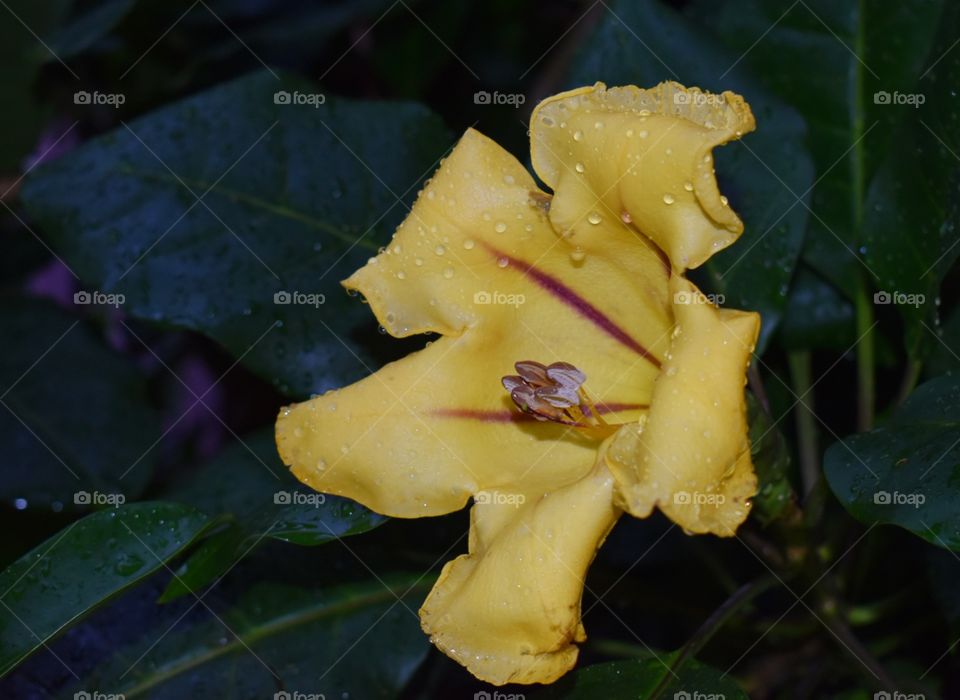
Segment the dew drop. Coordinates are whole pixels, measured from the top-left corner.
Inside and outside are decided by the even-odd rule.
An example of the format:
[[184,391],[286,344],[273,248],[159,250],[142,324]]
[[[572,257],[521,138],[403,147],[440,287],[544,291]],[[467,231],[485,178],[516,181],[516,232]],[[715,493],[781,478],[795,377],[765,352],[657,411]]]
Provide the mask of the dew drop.
[[672,195],[668,193],[663,195],[663,202],[668,205],[673,204],[675,200],[673,196],[674,195]]
[[597,225],[601,223],[602,217],[596,212],[590,212],[587,218],[588,222],[593,225]]
[[474,248],[475,247],[475,243],[472,239],[468,239],[464,241],[463,246],[466,250],[470,250]]
[[575,165],[575,169],[577,173],[582,173],[586,170],[583,164],[579,162],[578,161]]
[[693,183],[692,183],[688,181],[684,183],[684,189],[689,192],[693,191],[694,189]]
[[397,280],[398,279],[402,280],[406,278],[406,273],[402,270],[401,270],[396,273]]
[[444,255],[445,251],[445,247],[442,245],[437,245],[434,250],[435,254],[439,256],[440,256]]
[[443,273],[443,277],[446,279],[452,279],[454,275],[454,270],[452,267],[448,267],[444,269]]
[[505,257],[499,257],[497,263],[498,267],[502,268],[506,268],[509,264],[509,260]]
[[497,233],[502,233],[506,231],[507,227],[507,225],[503,222],[498,222],[495,226],[494,228]]
[[574,140],[578,142],[582,140],[583,136],[583,132],[580,130],[576,130],[573,135]]
[[579,263],[585,260],[586,255],[582,248],[579,246],[570,252],[570,259],[575,263]]

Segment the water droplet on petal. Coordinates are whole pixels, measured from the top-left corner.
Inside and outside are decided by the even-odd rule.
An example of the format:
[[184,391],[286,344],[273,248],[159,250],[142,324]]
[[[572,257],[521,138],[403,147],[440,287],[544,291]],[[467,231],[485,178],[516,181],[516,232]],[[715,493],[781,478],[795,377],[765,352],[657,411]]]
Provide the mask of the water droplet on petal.
[[665,204],[670,205],[670,204],[674,203],[675,199],[671,194],[668,193],[663,195],[663,200]]

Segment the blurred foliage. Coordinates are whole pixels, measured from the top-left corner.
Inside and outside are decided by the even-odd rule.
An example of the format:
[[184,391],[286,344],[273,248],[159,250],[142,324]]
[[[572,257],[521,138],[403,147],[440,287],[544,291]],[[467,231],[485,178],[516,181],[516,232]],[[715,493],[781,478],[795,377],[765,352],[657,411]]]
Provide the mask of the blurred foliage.
[[[0,8],[0,82],[6,105],[0,153],[0,314],[5,350],[0,361],[0,431],[6,462],[0,509],[5,569],[0,575],[0,697],[67,697],[92,689],[135,697],[264,698],[282,689],[338,697],[464,697],[490,689],[430,647],[415,614],[443,562],[466,550],[466,513],[425,521],[391,521],[345,499],[309,493],[288,474],[273,449],[271,422],[283,404],[354,380],[429,340],[383,341],[370,312],[337,284],[384,243],[460,132],[474,126],[527,159],[526,120],[537,99],[571,86],[594,83],[651,85],[666,79],[743,94],[756,112],[758,131],[716,152],[719,186],[747,224],[743,239],[694,274],[730,306],[760,310],[764,323],[750,384],[750,438],[761,485],[750,522],[729,542],[686,537],[660,517],[619,523],[590,571],[583,607],[589,635],[576,670],[549,688],[500,688],[532,697],[641,697],[870,698],[878,690],[955,698],[960,688],[957,499],[960,320],[956,267],[960,168],[960,6],[947,0],[835,2],[828,0],[638,0],[457,3],[369,0],[211,0],[171,3],[158,0],[7,0]],[[854,436],[865,374],[876,379],[877,424]],[[479,90],[521,95],[520,106],[477,104]],[[322,294],[323,305],[275,304],[274,294]],[[315,96],[312,104],[286,104],[283,94]],[[115,294],[116,305],[82,302]]]

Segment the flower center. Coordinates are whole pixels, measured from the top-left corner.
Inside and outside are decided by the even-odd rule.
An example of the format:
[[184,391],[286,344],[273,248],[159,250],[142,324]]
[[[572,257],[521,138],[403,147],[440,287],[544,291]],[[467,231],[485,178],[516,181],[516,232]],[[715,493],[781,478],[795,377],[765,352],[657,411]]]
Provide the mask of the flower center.
[[570,363],[560,362],[544,365],[536,361],[526,360],[515,363],[516,374],[502,377],[502,384],[510,393],[511,398],[520,410],[533,416],[540,421],[550,421],[581,428],[600,428],[608,425],[601,416],[600,412],[583,387],[587,375]]

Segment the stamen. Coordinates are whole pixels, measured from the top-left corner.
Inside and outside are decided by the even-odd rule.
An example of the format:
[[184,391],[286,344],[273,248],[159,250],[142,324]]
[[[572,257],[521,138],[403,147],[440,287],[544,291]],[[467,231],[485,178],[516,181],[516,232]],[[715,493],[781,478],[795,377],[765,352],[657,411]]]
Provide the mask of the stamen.
[[587,376],[572,364],[563,361],[546,365],[533,361],[521,361],[514,364],[518,375],[509,375],[502,378],[502,383],[519,409],[534,416],[538,421],[550,421],[582,428],[594,428],[607,426],[593,402],[582,388]]

